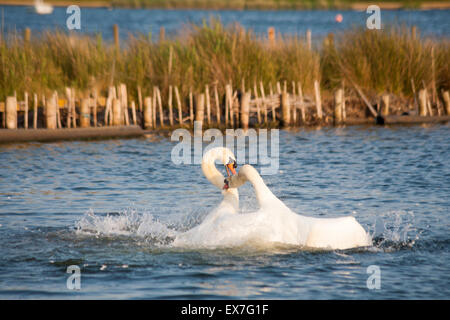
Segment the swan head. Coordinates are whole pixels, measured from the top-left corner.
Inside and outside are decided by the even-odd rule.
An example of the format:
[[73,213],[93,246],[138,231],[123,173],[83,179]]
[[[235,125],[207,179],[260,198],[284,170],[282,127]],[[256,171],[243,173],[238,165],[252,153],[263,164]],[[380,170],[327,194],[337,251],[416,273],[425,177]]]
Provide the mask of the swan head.
[[235,157],[231,150],[227,148],[221,147],[217,147],[209,150],[204,154],[202,162],[202,169],[204,174],[208,180],[218,187],[224,190],[228,190],[229,189],[224,187],[224,177],[215,167],[214,161],[221,161],[225,168],[227,173],[227,178],[236,174],[237,162]]
[[225,166],[228,176],[229,177],[236,175],[237,161],[231,157],[229,157],[229,159]]
[[229,188],[238,188],[243,185],[247,181],[248,181],[249,176],[255,175],[256,169],[255,169],[250,165],[247,164],[243,165],[238,174],[230,175],[224,180],[224,189]]
[[229,181],[228,179],[236,175],[237,161],[230,158],[229,162],[226,165],[225,163],[225,167],[227,172],[228,177],[224,179],[224,185],[222,189],[224,190],[228,190],[230,188]]

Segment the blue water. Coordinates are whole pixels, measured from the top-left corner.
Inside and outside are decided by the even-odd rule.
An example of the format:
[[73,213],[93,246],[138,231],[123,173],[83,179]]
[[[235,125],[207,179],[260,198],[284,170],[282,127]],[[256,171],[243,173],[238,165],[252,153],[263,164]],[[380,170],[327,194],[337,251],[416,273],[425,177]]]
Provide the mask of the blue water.
[[[369,15],[364,11],[338,10],[282,11],[226,10],[222,11],[208,10],[170,10],[81,8],[81,30],[73,32],[78,32],[90,34],[101,33],[105,39],[113,39],[113,24],[119,24],[121,39],[126,39],[129,34],[151,34],[153,39],[158,39],[160,27],[164,27],[168,36],[183,32],[185,26],[190,23],[201,24],[203,20],[208,20],[212,17],[218,17],[225,24],[238,22],[247,29],[252,29],[255,33],[266,35],[268,27],[275,27],[278,33],[304,35],[307,29],[311,29],[314,38],[320,38],[331,32],[338,32],[354,26],[365,26]],[[447,37],[450,33],[450,10],[381,10],[381,25],[398,24],[404,24],[408,26],[416,25],[423,35],[439,37]],[[66,22],[69,16],[66,12],[66,8],[56,7],[52,15],[36,15],[30,7],[20,6],[0,6],[0,10],[3,16],[3,24],[4,30],[22,32],[27,26],[34,31],[41,31],[58,29],[67,31]],[[343,17],[342,23],[335,22],[335,17],[339,12]]]
[[[295,247],[263,249],[247,247],[200,250],[171,247],[170,230],[187,230],[200,223],[221,200],[220,192],[204,178],[199,165],[176,165],[171,162],[171,151],[175,143],[165,136],[152,135],[138,139],[81,142],[33,143],[0,146],[0,298],[24,299],[39,298],[122,298],[187,298],[356,299],[450,299],[449,209],[450,205],[450,125],[386,128],[376,127],[323,128],[280,132],[280,166],[277,175],[262,176],[276,196],[297,213],[317,217],[354,216],[369,233],[378,233],[372,247],[358,249],[326,251],[310,251]],[[246,184],[240,190],[242,214],[257,209],[253,188]],[[70,265],[80,266],[81,290],[69,290],[66,285],[69,274],[65,272]],[[369,276],[367,269],[371,264],[380,268],[380,289],[368,289],[366,282]]]

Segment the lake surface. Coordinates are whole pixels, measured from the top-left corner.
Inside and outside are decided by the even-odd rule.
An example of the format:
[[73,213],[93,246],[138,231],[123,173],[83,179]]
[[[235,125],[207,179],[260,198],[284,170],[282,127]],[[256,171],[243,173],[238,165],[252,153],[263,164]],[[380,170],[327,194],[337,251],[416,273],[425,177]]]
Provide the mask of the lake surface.
[[[354,26],[365,26],[369,15],[364,11],[340,10],[279,11],[233,10],[218,11],[214,10],[169,10],[129,9],[81,8],[81,30],[76,32],[92,34],[101,33],[105,39],[113,39],[113,24],[119,24],[121,39],[126,39],[129,33],[134,34],[141,33],[147,35],[151,33],[153,39],[158,39],[160,27],[164,27],[169,36],[183,31],[188,23],[201,24],[203,20],[208,20],[212,17],[218,18],[226,25],[231,23],[238,22],[247,29],[252,29],[255,33],[266,35],[268,27],[275,27],[277,31],[286,34],[295,34],[304,35],[307,29],[311,29],[313,38],[320,38],[331,32],[336,32],[348,29]],[[52,15],[41,15],[35,14],[31,7],[21,6],[0,6],[4,30],[22,32],[27,26],[34,31],[55,30],[53,29],[67,30],[66,21],[69,16],[66,12],[66,8],[56,7]],[[439,37],[447,37],[450,33],[450,10],[381,10],[381,17],[382,25],[394,23],[410,26],[416,25],[423,35]],[[342,14],[343,18],[342,24],[335,22],[336,14]]]
[[[449,233],[450,215],[450,125],[424,127],[351,127],[280,131],[278,174],[262,176],[274,194],[296,213],[321,218],[353,215],[374,238],[372,246],[351,250],[313,251],[297,247],[256,248],[249,246],[204,249],[174,248],[171,244],[173,234],[197,226],[221,201],[221,193],[203,177],[200,165],[175,165],[171,160],[171,151],[176,144],[167,137],[150,135],[145,138],[86,142],[32,143],[0,146],[0,299],[31,299],[48,298],[77,299],[191,298],[202,299],[224,298],[277,299],[448,299],[450,295],[450,237]],[[247,184],[239,189],[242,215],[256,210],[257,205],[252,187]],[[67,266],[77,265],[81,272],[81,290],[69,290],[66,285],[68,277]],[[377,266],[381,272],[381,288],[372,290],[367,288],[368,266]]]

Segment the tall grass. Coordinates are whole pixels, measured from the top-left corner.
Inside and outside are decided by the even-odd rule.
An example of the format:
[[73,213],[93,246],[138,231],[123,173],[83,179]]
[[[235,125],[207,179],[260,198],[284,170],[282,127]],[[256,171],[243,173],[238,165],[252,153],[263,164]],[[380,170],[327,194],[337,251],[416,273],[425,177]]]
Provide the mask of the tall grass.
[[190,25],[174,38],[154,43],[147,35],[131,36],[117,51],[112,43],[103,41],[100,35],[93,37],[54,32],[34,35],[30,43],[24,43],[20,36],[11,33],[0,44],[0,100],[4,101],[7,95],[21,94],[25,91],[48,94],[53,90],[63,91],[66,86],[74,87],[80,92],[86,91],[95,86],[105,92],[108,86],[123,81],[134,95],[137,86],[141,86],[144,95],[151,94],[153,86],[158,86],[165,96],[169,85],[177,85],[182,95],[186,96],[189,90],[203,91],[206,84],[218,84],[219,92],[223,93],[224,85],[231,81],[235,88],[240,87],[243,80],[249,89],[257,81],[262,81],[266,87],[278,81],[300,81],[305,91],[311,91],[315,79],[321,80],[323,89],[331,91],[344,80],[351,80],[367,90],[375,92],[388,92],[411,97],[411,79],[419,86],[424,81],[428,86],[432,80],[431,61],[431,47],[435,50],[435,75],[438,88],[450,88],[450,75],[448,63],[450,56],[450,45],[448,40],[413,39],[408,30],[400,28],[378,31],[359,29],[350,30],[336,36],[334,42],[309,51],[303,38],[291,36],[285,37],[278,35],[274,44],[238,25],[225,26],[215,19],[201,25]]
[[402,95],[411,96],[412,92],[411,78],[415,83],[416,88],[424,82],[428,85],[432,82],[432,56],[431,52],[433,47],[435,52],[435,78],[438,87],[450,88],[448,63],[450,56],[450,44],[448,40],[434,41],[430,39],[423,39],[418,35],[414,37],[408,28],[395,26],[380,30],[372,30],[354,29],[338,35],[334,45],[330,45],[322,47],[322,73],[328,88],[333,88],[343,80],[347,79],[355,82],[364,88],[375,93],[387,92]]

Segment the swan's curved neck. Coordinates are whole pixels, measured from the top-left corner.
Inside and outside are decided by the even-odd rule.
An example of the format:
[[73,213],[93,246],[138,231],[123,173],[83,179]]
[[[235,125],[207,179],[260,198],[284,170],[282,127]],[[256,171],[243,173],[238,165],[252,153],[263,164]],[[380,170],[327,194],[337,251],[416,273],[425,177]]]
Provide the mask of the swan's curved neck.
[[233,206],[236,211],[239,207],[239,197],[238,192],[236,188],[230,188],[226,190],[222,190],[224,185],[224,180],[225,178],[221,172],[217,169],[215,165],[215,161],[218,160],[223,162],[224,158],[224,151],[220,148],[207,152],[202,159],[202,169],[203,173],[208,180],[214,185],[221,190],[224,197],[224,203],[229,203]]
[[202,160],[202,165],[201,165],[203,173],[208,180],[219,189],[223,189],[222,188],[224,184],[224,177],[217,169],[215,165],[215,161],[217,160],[221,160],[221,156],[220,152],[208,152],[210,153],[205,154]]
[[238,174],[240,179],[249,181],[253,185],[258,202],[261,207],[265,207],[270,206],[275,204],[280,205],[280,204],[284,205],[270,190],[266,185],[261,177],[255,168],[249,165],[244,165]]

